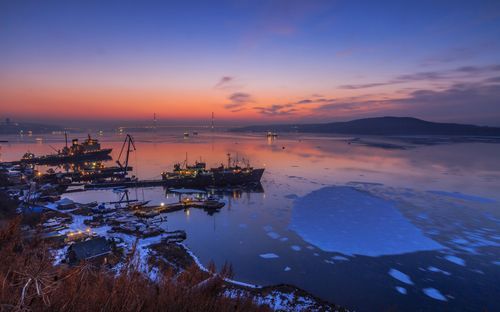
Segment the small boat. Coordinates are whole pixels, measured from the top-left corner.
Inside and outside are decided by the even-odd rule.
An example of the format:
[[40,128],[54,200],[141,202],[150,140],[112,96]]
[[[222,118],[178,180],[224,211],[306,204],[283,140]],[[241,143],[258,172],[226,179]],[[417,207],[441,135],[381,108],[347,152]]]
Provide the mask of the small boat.
[[187,132],[184,132],[184,138],[188,138],[189,136],[189,132],[185,131]]

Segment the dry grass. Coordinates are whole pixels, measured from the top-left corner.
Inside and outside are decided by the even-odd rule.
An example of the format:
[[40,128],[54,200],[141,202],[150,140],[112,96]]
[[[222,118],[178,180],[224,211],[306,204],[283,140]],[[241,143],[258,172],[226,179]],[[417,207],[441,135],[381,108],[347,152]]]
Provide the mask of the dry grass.
[[20,219],[16,219],[0,232],[0,311],[7,311],[208,311],[268,311],[267,307],[258,307],[253,304],[251,298],[240,298],[234,299],[223,296],[224,284],[221,277],[230,277],[232,271],[227,267],[213,277],[207,279],[208,274],[200,270],[194,265],[178,275],[170,270],[163,273],[155,284],[138,271],[138,262],[131,256],[118,273],[110,271],[104,267],[96,267],[89,263],[82,263],[75,267],[61,266],[53,266],[53,259],[44,242],[38,239],[23,241],[20,229]]

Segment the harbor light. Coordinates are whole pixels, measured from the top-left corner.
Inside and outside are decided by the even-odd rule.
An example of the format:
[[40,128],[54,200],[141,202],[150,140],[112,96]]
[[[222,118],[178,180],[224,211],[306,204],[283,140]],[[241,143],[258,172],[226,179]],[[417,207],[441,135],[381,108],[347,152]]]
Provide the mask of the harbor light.
[[165,206],[165,203],[163,202],[161,202],[160,206],[163,207]]

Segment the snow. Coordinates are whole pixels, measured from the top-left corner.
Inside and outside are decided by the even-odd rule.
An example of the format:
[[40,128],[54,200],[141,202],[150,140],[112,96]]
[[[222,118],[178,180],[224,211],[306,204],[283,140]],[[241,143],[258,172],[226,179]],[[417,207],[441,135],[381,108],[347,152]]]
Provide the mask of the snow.
[[395,287],[398,292],[404,295],[408,294],[407,293],[407,292],[406,288],[399,286],[397,286]]
[[279,256],[273,253],[267,253],[263,254],[260,254],[260,257],[266,259],[272,259],[279,258]]
[[395,202],[383,199],[347,186],[330,186],[314,191],[295,201],[289,228],[294,231],[307,242],[325,251],[337,252],[348,255],[359,255],[376,256],[400,254],[428,250],[436,250],[444,248],[439,243],[424,235],[421,230],[403,216],[397,208]]
[[409,285],[413,285],[414,284],[409,276],[402,272],[398,270],[394,269],[391,268],[388,273],[390,275],[394,278],[404,283]]
[[465,266],[465,260],[456,256],[450,255],[446,255],[448,256],[443,257],[447,260],[451,262],[461,266]]
[[440,291],[434,288],[426,288],[422,290],[426,295],[434,299],[442,301],[447,301],[447,299],[442,295]]
[[301,247],[296,245],[292,245],[291,248],[292,250],[297,251],[301,251]]

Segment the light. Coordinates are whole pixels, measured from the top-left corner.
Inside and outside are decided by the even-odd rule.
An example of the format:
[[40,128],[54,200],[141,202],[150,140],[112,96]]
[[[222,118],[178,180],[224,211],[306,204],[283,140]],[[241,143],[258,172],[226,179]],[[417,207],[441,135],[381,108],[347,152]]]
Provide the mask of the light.
[[186,215],[189,216],[190,215],[190,211],[188,208],[186,211]]
[[163,202],[161,202],[160,206],[163,207],[165,206],[165,203]]

